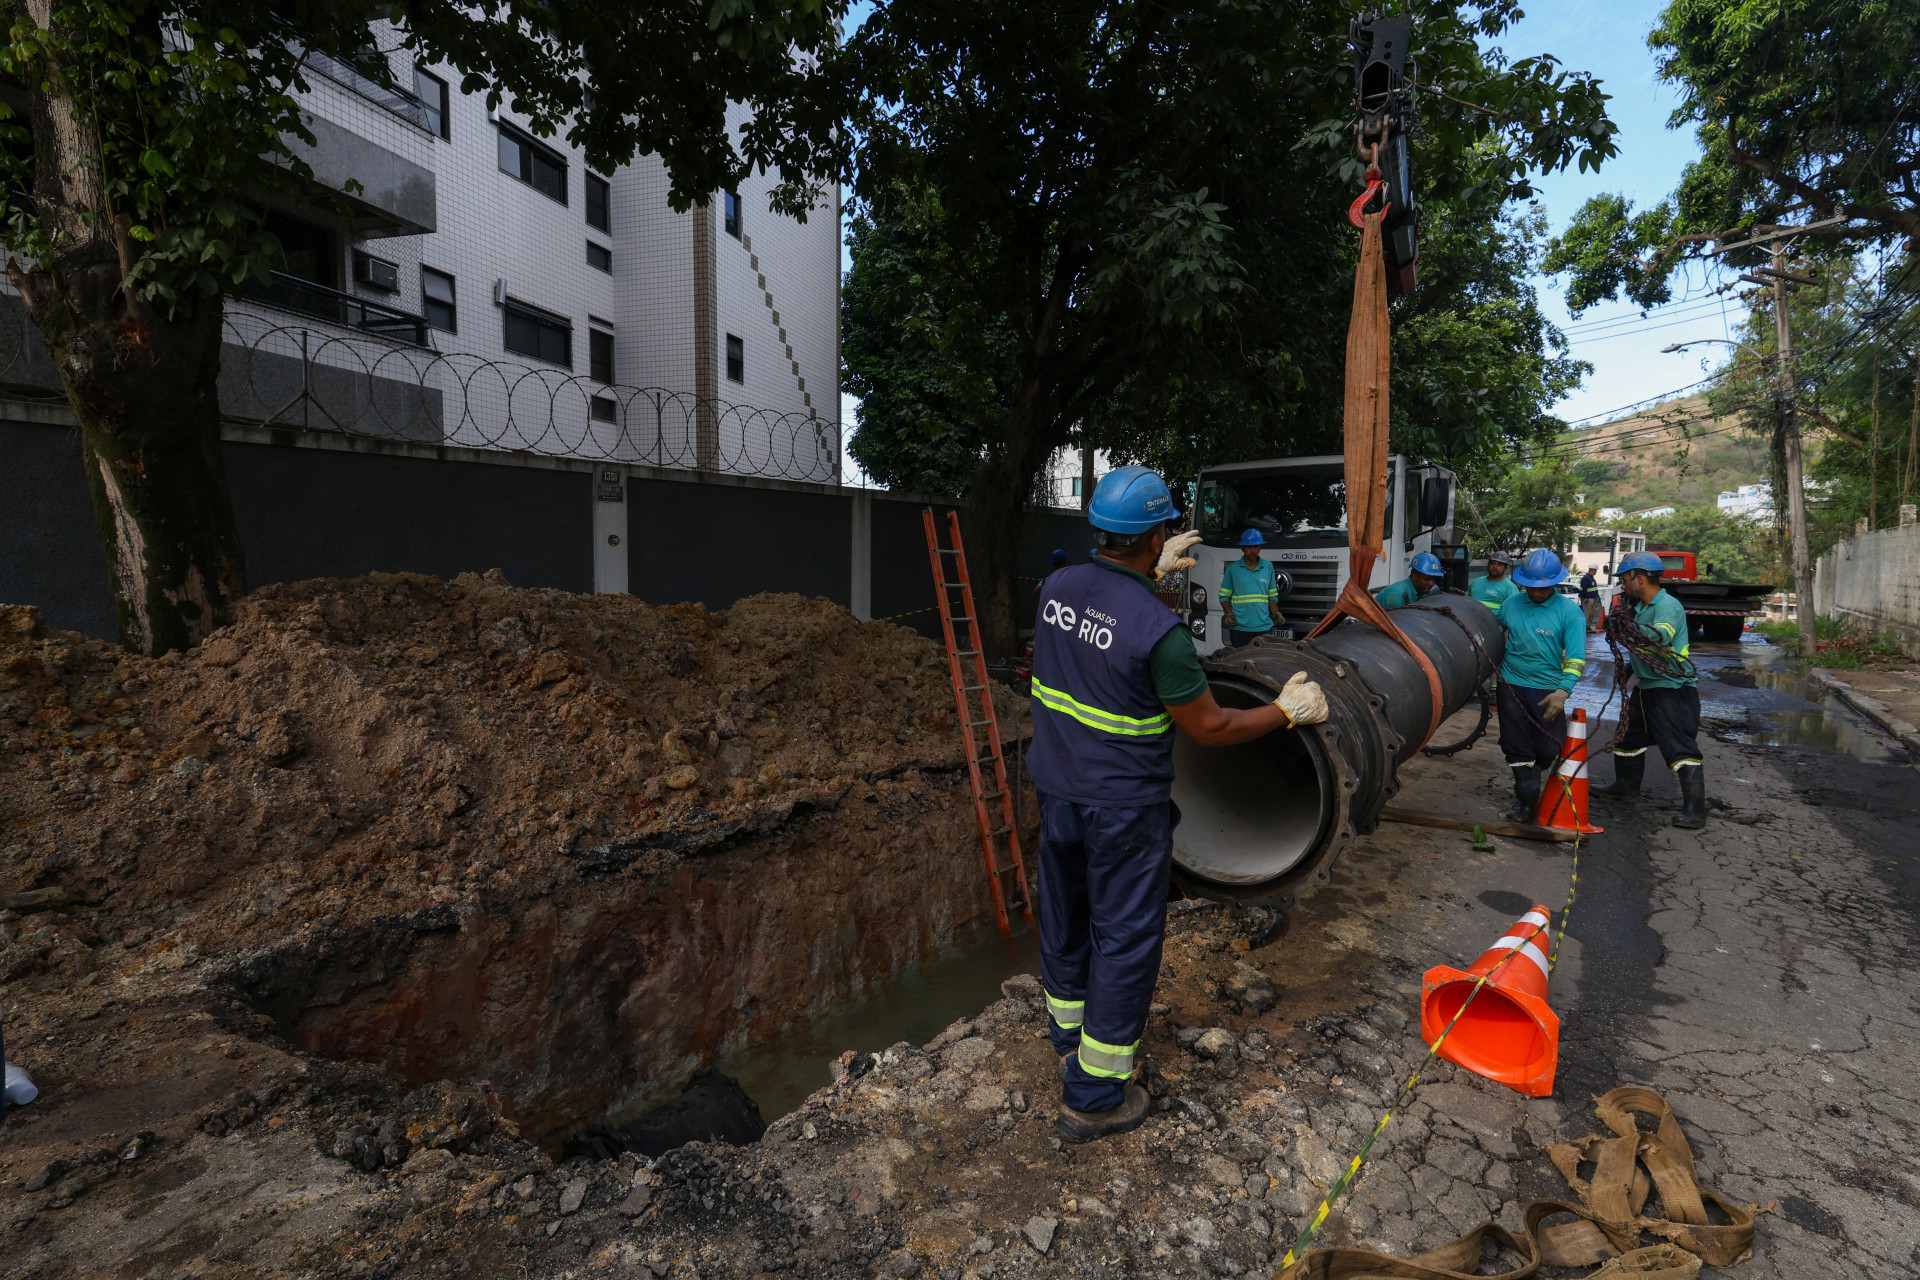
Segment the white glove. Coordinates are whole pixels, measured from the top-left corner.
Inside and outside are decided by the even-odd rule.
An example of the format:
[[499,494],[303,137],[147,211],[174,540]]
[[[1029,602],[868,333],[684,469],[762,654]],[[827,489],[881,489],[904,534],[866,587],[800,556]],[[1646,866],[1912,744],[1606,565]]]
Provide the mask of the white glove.
[[1288,717],[1290,727],[1324,722],[1329,717],[1326,700],[1320,685],[1309,680],[1305,672],[1298,672],[1286,683],[1275,703]]
[[1165,544],[1156,566],[1156,576],[1163,576],[1173,571],[1193,568],[1197,562],[1194,558],[1185,555],[1186,551],[1201,540],[1202,535],[1196,531],[1188,531],[1171,536]]

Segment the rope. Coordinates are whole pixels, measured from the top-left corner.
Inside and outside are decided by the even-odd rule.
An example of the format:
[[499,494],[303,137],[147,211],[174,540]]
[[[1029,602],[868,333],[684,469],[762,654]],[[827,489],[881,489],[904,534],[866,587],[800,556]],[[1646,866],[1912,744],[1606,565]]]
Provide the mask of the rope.
[[1603,707],[1610,704],[1615,693],[1622,694],[1622,713],[1605,750],[1612,751],[1624,740],[1629,728],[1629,708],[1628,680],[1631,670],[1630,659],[1636,658],[1657,677],[1687,680],[1697,678],[1697,669],[1690,659],[1646,632],[1635,619],[1627,594],[1623,591],[1615,597],[1612,609],[1604,616],[1602,629],[1614,662],[1613,686]]

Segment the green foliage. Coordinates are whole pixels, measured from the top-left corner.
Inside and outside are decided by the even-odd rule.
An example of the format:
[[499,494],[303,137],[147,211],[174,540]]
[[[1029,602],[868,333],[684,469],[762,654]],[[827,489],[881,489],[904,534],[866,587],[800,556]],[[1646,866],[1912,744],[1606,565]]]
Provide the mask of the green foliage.
[[[1606,195],[1590,199],[1549,254],[1549,271],[1571,273],[1567,301],[1575,313],[1602,299],[1624,296],[1644,308],[1668,300],[1671,273],[1713,243],[1737,243],[1780,224],[1821,221],[1845,211],[1852,222],[1818,232],[1816,254],[1843,252],[1845,242],[1890,243],[1920,234],[1915,182],[1920,179],[1920,119],[1909,109],[1920,89],[1920,6],[1903,0],[1671,0],[1649,38],[1663,79],[1683,94],[1673,122],[1693,124],[1704,154],[1684,171],[1671,198],[1637,216],[1622,196]],[[1723,264],[1743,268],[1764,261],[1763,249],[1731,252]]]
[[1500,548],[1516,553],[1543,546],[1560,547],[1570,541],[1577,514],[1572,506],[1577,482],[1570,468],[1560,464],[1521,461],[1482,463],[1462,471],[1461,479],[1467,500],[1457,508],[1456,517],[1477,553]]
[[[862,220],[845,306],[848,383],[863,396],[857,458],[885,458],[887,475],[949,475],[969,457],[985,472],[1009,467],[1002,489],[1018,493],[1052,450],[1077,438],[1179,475],[1212,461],[1336,446],[1355,237],[1342,216],[1363,175],[1352,149],[1345,5],[1241,3],[1148,7],[1086,0],[1045,7],[986,1],[881,5],[848,47],[862,83],[856,192]],[[1577,382],[1584,366],[1567,359],[1526,280],[1541,228],[1537,216],[1501,217],[1506,202],[1529,197],[1531,169],[1596,165],[1614,149],[1599,86],[1545,57],[1512,62],[1486,46],[1515,16],[1511,5],[1414,5],[1420,76],[1439,91],[1423,98],[1417,156],[1426,199],[1421,294],[1395,305],[1395,446],[1446,458],[1496,452],[1505,439],[1551,432],[1544,408]],[[911,239],[911,260],[864,272],[862,253],[891,253]]]
[[1672,515],[1621,527],[1638,527],[1646,532],[1648,549],[1694,551],[1698,573],[1701,580],[1743,582],[1780,582],[1780,566],[1774,557],[1769,539],[1770,529],[1750,518],[1721,511],[1716,507],[1681,508]]
[[[259,201],[329,202],[290,143],[315,141],[298,107],[314,54],[340,58],[380,81],[391,75],[375,44],[466,68],[463,88],[510,102],[543,135],[563,131],[602,169],[644,150],[659,153],[673,177],[673,198],[681,208],[756,167],[780,170],[787,204],[808,206],[838,147],[825,77],[790,55],[824,52],[833,40],[842,0],[679,0],[651,5],[495,0],[478,8],[435,0],[389,6],[354,0],[336,4],[142,3],[137,0],[68,0],[43,30],[22,6],[10,4],[0,72],[94,138],[105,208],[93,208],[85,184],[39,171],[33,115],[0,102],[0,214],[8,250],[34,263],[50,264],[102,221],[113,226],[129,289],[168,317],[187,314],[203,299],[266,276],[280,248],[262,227]],[[755,120],[736,137],[725,124],[729,99],[752,105]],[[389,8],[397,27],[378,19]]]

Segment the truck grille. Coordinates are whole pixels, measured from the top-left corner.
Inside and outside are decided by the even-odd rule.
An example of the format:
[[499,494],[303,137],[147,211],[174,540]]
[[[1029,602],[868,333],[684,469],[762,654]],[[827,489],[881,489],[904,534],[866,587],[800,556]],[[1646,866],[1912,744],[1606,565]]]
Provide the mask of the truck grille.
[[1339,569],[1334,562],[1311,562],[1304,564],[1297,562],[1279,566],[1292,578],[1293,586],[1290,594],[1279,603],[1282,611],[1294,625],[1315,621],[1331,608],[1339,593]]

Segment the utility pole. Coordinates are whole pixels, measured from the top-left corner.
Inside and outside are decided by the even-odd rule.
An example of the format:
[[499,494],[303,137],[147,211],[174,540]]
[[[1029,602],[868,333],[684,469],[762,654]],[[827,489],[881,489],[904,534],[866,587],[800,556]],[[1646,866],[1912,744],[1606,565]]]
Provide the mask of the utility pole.
[[1793,367],[1784,246],[1777,241],[1772,250],[1772,281],[1779,369],[1777,430],[1785,460],[1787,496],[1796,594],[1796,615],[1800,651],[1803,657],[1811,660],[1817,653],[1814,613],[1813,572],[1808,538],[1801,439],[1797,421],[1797,395]]

